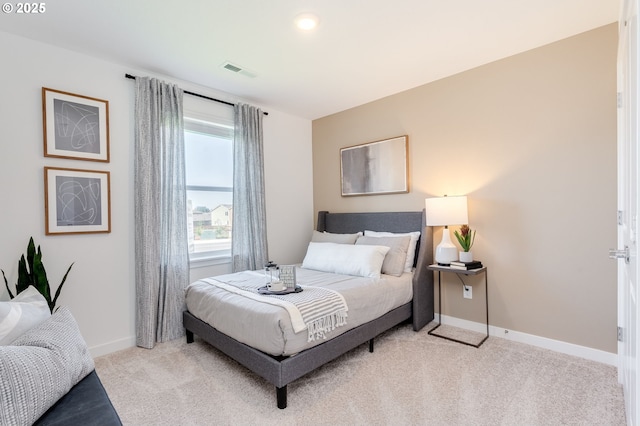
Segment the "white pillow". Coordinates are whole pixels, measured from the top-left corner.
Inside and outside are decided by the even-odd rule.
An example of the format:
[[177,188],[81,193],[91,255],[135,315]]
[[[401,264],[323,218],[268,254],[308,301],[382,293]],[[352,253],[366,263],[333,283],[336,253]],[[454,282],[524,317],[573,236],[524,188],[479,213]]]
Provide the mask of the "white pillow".
[[399,277],[404,271],[405,263],[407,255],[407,250],[410,240],[410,236],[389,237],[373,237],[367,236],[359,237],[355,245],[380,245],[389,247],[390,249],[384,259],[382,266],[382,273]]
[[28,288],[17,294],[15,298],[9,301],[0,302],[0,345],[7,345],[24,333],[48,318],[51,314],[46,300],[38,291],[35,287],[29,286]]
[[364,233],[365,236],[377,237],[400,236],[410,236],[411,238],[407,251],[407,255],[405,263],[404,272],[411,272],[413,267],[416,249],[417,242],[420,237],[421,233],[420,231],[411,232],[407,233],[400,233],[382,232],[365,230]]
[[46,320],[29,330],[9,345],[0,347],[0,393],[2,400],[0,407],[0,424],[21,425],[31,425],[75,385],[94,369],[94,363],[73,316],[64,305]]
[[340,274],[376,278],[380,278],[381,269],[385,256],[391,248],[385,246],[363,245],[354,245],[331,243],[324,243],[310,242],[308,248],[307,252],[302,264],[302,268]]
[[311,242],[327,242],[343,244],[354,244],[358,238],[363,235],[362,232],[355,233],[351,234],[342,234],[323,232],[315,231],[314,229]]

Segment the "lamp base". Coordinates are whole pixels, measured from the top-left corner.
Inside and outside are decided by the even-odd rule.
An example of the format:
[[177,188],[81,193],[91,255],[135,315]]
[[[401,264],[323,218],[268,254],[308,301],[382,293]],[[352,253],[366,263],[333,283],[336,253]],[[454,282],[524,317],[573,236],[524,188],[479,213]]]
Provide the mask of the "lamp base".
[[449,229],[446,226],[443,231],[443,235],[442,240],[436,248],[435,255],[435,260],[439,265],[443,265],[448,266],[451,261],[458,261],[458,248],[451,242]]

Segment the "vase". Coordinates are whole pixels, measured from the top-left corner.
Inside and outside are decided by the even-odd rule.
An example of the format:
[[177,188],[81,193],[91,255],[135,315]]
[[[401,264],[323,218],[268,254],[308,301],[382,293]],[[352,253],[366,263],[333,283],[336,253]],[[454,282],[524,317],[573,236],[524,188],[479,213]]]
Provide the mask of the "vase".
[[471,251],[466,252],[462,251],[460,251],[459,254],[459,260],[462,262],[469,262],[473,261],[473,255]]

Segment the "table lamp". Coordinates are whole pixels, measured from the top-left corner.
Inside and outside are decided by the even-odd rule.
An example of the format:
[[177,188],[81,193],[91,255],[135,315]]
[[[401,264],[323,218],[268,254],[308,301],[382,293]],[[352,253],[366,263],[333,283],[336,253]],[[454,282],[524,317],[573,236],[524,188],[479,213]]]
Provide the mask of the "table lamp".
[[425,200],[426,216],[426,226],[445,226],[442,235],[442,240],[436,248],[435,256],[435,260],[438,264],[445,265],[449,265],[451,261],[458,260],[458,249],[452,242],[450,236],[449,225],[457,225],[468,224],[467,201],[467,196],[453,196],[449,197],[445,195],[444,197],[438,197],[428,198]]

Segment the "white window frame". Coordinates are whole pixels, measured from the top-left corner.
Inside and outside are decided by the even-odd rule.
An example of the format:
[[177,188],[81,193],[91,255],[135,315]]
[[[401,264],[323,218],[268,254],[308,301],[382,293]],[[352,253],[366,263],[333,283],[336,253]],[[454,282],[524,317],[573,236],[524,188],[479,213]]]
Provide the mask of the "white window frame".
[[[185,132],[192,132],[208,134],[233,140],[233,121],[230,119],[211,114],[205,114],[198,112],[184,110],[184,124]],[[202,267],[226,263],[230,262],[231,256],[231,247],[227,249],[206,251],[207,252],[193,252],[189,253],[189,259],[191,267]],[[233,187],[202,186],[196,185],[186,185],[186,191],[193,191],[232,192]]]

